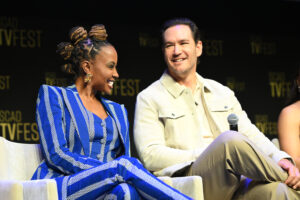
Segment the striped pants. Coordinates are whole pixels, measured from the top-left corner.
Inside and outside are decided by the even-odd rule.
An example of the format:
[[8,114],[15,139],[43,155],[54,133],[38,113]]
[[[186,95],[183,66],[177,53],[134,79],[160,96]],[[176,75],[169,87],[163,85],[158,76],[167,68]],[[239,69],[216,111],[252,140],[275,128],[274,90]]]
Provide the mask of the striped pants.
[[99,166],[88,169],[73,175],[55,178],[57,185],[59,197],[60,200],[71,199],[93,200],[96,199],[124,199],[128,200],[143,199],[183,200],[192,199],[172,188],[158,179],[146,170],[137,159],[124,156],[117,159]]

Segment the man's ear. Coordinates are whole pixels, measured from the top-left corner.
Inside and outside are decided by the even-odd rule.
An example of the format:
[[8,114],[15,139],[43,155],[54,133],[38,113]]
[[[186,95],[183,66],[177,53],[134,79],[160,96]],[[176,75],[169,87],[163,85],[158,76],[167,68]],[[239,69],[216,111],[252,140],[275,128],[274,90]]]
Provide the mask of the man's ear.
[[81,62],[80,66],[82,70],[85,74],[90,74],[91,72],[91,63],[89,61],[85,60]]
[[197,40],[196,47],[196,53],[197,57],[201,56],[202,54],[203,47],[202,43],[203,42],[199,40],[198,42]]

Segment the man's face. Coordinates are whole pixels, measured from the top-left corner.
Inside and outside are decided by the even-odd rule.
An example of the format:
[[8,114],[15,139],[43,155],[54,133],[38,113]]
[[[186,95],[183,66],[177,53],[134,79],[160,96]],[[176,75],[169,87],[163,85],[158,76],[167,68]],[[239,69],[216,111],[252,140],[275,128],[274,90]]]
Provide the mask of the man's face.
[[181,79],[185,78],[191,74],[196,72],[197,58],[199,56],[202,54],[202,43],[203,42],[199,41],[195,44],[190,27],[187,25],[177,25],[167,28],[163,34],[164,44],[163,48],[165,61],[168,67],[169,72],[173,77],[177,79]]

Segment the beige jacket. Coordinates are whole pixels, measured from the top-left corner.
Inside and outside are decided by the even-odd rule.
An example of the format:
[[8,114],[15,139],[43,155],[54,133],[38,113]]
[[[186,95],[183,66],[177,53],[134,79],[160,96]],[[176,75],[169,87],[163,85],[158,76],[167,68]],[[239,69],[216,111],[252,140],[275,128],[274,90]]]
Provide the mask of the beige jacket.
[[[160,79],[138,94],[135,111],[134,128],[134,139],[138,154],[147,169],[153,172],[158,176],[171,175],[178,170],[188,165],[196,159],[204,151],[203,137],[199,130],[200,125],[195,117],[196,111],[196,107],[191,90],[175,82],[171,76],[165,72]],[[276,162],[283,158],[290,158],[290,156],[284,152],[277,149],[270,140],[251,123],[246,114],[241,107],[233,92],[228,88],[215,81],[203,78],[197,73],[197,78],[202,86],[201,91],[201,97],[210,127],[215,138],[221,133],[229,130],[229,126],[227,120],[228,114],[235,113],[239,118],[238,124],[239,132],[245,135],[256,144],[264,152]]]

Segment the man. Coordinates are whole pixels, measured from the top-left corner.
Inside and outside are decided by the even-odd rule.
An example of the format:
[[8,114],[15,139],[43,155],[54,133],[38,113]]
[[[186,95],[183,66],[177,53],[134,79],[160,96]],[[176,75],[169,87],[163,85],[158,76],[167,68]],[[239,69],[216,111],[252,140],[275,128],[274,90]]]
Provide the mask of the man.
[[[180,176],[199,175],[203,178],[204,200],[233,199],[300,199],[300,194],[296,190],[300,188],[300,175],[290,156],[284,152],[277,149],[269,139],[264,136],[250,121],[231,90],[215,81],[203,78],[196,72],[197,60],[202,53],[202,44],[197,26],[190,19],[174,19],[166,22],[162,30],[163,50],[167,69],[159,80],[152,84],[138,95],[136,105],[134,128],[134,138],[138,153],[145,166],[157,176]],[[239,132],[228,131],[227,115],[234,113],[239,117]],[[249,177],[242,180],[241,177]]]

